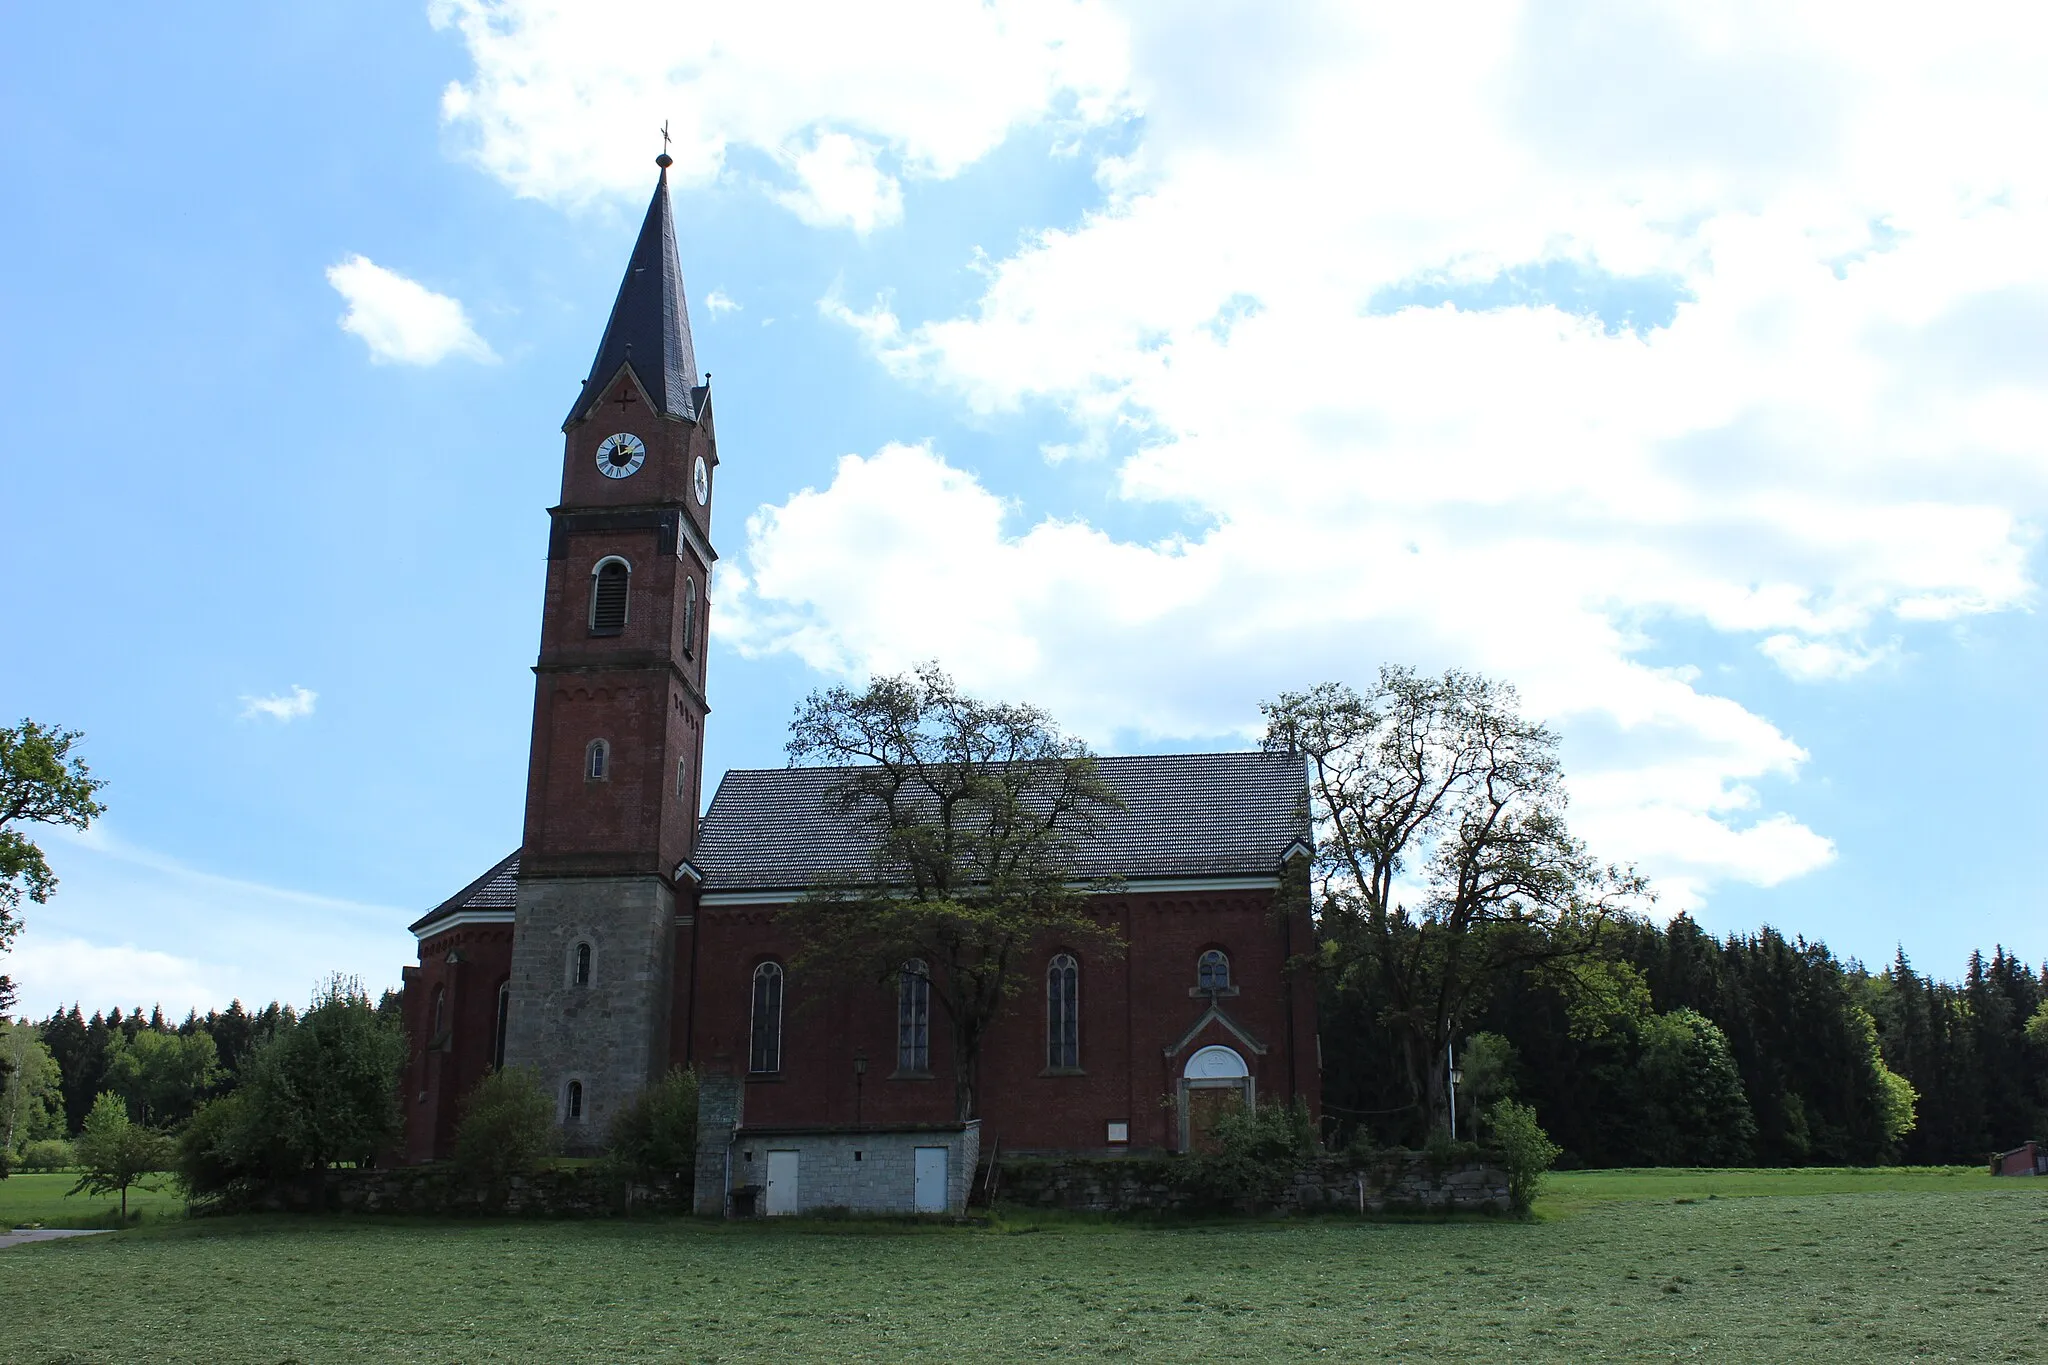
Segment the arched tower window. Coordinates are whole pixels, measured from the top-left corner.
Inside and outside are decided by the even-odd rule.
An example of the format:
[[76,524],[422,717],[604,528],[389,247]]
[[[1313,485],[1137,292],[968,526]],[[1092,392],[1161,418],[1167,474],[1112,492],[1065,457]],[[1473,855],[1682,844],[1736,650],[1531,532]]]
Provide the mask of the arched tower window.
[[1054,1070],[1078,1069],[1078,963],[1071,954],[1061,953],[1052,958],[1047,968],[1047,1068]]
[[497,994],[496,1022],[493,1055],[493,1069],[502,1069],[504,1065],[506,1037],[509,1019],[509,979],[500,983]]
[[572,1122],[581,1121],[584,1115],[584,1089],[581,1081],[571,1080],[566,1089],[565,1104],[566,1118]]
[[930,979],[927,964],[914,959],[905,963],[899,976],[897,1070],[908,1073],[925,1073],[930,1071],[929,1041],[930,1037]]
[[675,795],[678,800],[686,800],[689,794],[688,779],[688,760],[685,756],[679,758],[677,763],[675,787]]
[[592,963],[592,948],[588,942],[580,942],[575,945],[572,957],[572,983],[578,987],[586,987],[590,984]]
[[697,587],[693,578],[686,578],[686,582],[682,626],[682,643],[686,656],[693,656],[695,649],[698,609]]
[[589,622],[592,634],[618,634],[627,624],[630,567],[626,560],[616,557],[607,557],[594,566]]
[[1205,991],[1226,991],[1230,985],[1230,966],[1228,956],[1219,949],[1210,949],[1201,954],[1198,963],[1198,989]]
[[594,781],[608,780],[609,772],[609,745],[605,739],[595,739],[589,742],[586,751],[586,779]]
[[445,986],[437,985],[432,996],[430,1039],[433,1046],[445,1047],[447,1043],[446,999],[447,995]]
[[749,1071],[753,1073],[775,1073],[780,1071],[782,1039],[783,968],[776,962],[763,962],[753,972],[751,1014]]

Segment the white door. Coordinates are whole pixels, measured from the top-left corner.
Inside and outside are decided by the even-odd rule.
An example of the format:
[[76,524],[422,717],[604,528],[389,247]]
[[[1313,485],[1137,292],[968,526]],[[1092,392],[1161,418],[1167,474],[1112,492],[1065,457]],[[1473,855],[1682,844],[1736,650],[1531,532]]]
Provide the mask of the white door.
[[945,1213],[948,1209],[948,1149],[943,1147],[920,1147],[915,1149],[914,1209],[918,1213]]
[[771,1216],[791,1215],[799,1212],[799,1152],[770,1150],[767,1155],[766,1213]]

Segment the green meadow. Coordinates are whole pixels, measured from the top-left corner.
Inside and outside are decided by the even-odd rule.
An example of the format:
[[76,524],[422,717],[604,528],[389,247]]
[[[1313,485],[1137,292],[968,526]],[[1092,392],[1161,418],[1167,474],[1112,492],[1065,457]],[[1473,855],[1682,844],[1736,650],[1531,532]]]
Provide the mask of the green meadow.
[[[9,1362],[656,1361],[1183,1359],[1485,1361],[2048,1361],[2048,1181],[1995,1180],[1970,1170],[1816,1171],[1606,1171],[1556,1175],[1534,1221],[1126,1223],[1006,1215],[988,1227],[846,1222],[719,1225],[680,1220],[547,1223],[258,1218],[186,1221],[164,1203],[122,1234],[0,1251],[0,1356]],[[0,1184],[0,1218],[45,1208],[46,1194],[18,1178]]]

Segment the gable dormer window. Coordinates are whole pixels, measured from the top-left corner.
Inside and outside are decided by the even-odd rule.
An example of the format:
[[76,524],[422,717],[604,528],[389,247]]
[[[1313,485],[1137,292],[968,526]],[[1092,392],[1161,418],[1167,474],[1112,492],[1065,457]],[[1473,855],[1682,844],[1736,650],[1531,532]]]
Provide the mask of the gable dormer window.
[[590,632],[595,635],[621,634],[627,622],[631,566],[623,559],[613,556],[601,560],[593,570],[589,624]]

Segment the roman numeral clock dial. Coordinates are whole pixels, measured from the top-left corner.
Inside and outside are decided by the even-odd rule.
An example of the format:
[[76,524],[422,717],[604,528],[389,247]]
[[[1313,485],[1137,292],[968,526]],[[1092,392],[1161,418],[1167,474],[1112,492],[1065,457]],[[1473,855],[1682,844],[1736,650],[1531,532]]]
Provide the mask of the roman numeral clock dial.
[[626,433],[619,433],[606,438],[599,446],[596,453],[596,461],[599,471],[608,478],[620,479],[630,476],[641,468],[645,457],[645,444],[636,436]]

